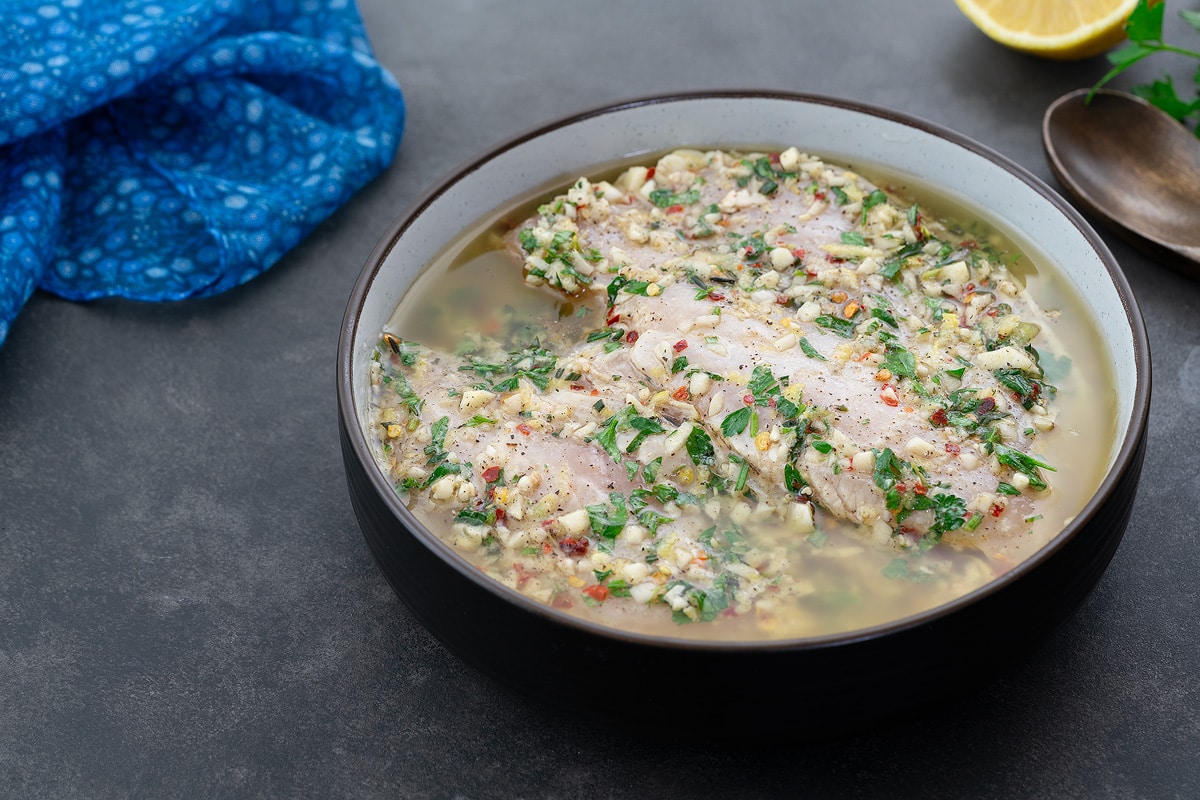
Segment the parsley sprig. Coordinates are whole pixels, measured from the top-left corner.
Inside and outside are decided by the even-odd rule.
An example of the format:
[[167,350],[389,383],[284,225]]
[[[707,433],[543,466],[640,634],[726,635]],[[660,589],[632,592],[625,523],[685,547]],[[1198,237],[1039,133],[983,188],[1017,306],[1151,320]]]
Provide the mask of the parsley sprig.
[[[472,372],[484,378],[489,383],[479,385],[497,392],[510,392],[519,389],[519,379],[524,378],[531,382],[540,390],[545,391],[549,385],[558,357],[535,341],[531,345],[509,352],[506,360],[502,362],[491,362],[477,356],[469,356],[467,363],[459,366],[460,371]],[[504,379],[496,381],[491,380],[496,376],[507,375]]]
[[[1089,103],[1096,91],[1133,65],[1152,55],[1160,53],[1173,53],[1200,61],[1200,52],[1165,43],[1163,36],[1163,21],[1165,2],[1151,4],[1150,0],[1140,0],[1124,26],[1128,41],[1124,46],[1108,54],[1107,58],[1114,66],[1092,88],[1087,97]],[[1189,100],[1180,97],[1170,76],[1131,88],[1132,93],[1146,100],[1181,122],[1190,123],[1189,119],[1200,112],[1200,97]],[[1200,11],[1181,10],[1179,16],[1192,28],[1200,33]],[[1200,93],[1200,68],[1192,77]],[[1197,123],[1193,131],[1200,137],[1200,123]]]

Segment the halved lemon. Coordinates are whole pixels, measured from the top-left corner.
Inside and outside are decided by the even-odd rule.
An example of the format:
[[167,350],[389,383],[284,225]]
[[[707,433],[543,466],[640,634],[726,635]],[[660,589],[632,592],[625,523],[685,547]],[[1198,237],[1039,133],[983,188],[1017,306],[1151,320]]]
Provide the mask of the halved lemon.
[[1101,54],[1118,44],[1124,37],[1124,24],[1139,0],[954,0],[959,8],[985,35],[1005,46],[1034,55],[1061,60],[1077,60]]

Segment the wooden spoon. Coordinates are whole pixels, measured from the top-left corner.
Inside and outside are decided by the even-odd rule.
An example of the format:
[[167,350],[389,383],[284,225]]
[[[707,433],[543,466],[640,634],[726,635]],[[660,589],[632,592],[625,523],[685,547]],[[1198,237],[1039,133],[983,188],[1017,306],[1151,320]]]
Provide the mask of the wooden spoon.
[[1088,89],[1077,90],[1058,98],[1045,112],[1042,129],[1044,149],[1052,172],[1086,211],[1104,222],[1118,234],[1149,255],[1189,275],[1200,278],[1200,139],[1168,114],[1132,94],[1100,89],[1087,104]]

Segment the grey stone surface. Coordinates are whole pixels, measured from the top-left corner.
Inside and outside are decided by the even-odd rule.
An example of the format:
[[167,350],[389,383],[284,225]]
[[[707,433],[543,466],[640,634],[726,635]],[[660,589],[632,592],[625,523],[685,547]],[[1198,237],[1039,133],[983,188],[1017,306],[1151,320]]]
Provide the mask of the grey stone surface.
[[[1027,659],[974,695],[882,730],[821,744],[729,748],[720,730],[678,730],[670,719],[675,698],[661,680],[646,697],[606,698],[601,674],[585,690],[622,712],[639,739],[526,709],[519,700],[449,654],[406,612],[372,562],[350,511],[336,438],[334,353],[345,300],[366,256],[393,218],[436,179],[483,149],[549,118],[646,93],[712,88],[775,88],[833,95],[911,113],[969,135],[1051,181],[1039,142],[1041,113],[1054,96],[1097,80],[1106,62],[1053,63],[1009,52],[989,42],[946,0],[818,3],[440,0],[435,2],[360,1],[376,49],[406,91],[410,117],[396,164],[265,276],[217,299],[158,306],[113,302],[75,304],[35,295],[0,352],[0,797],[266,797],[545,798],[669,797],[1180,798],[1200,796],[1200,519],[1196,444],[1200,430],[1200,285],[1151,262],[1105,232],[1135,291],[1149,326],[1155,374],[1149,452],[1131,525],[1114,562],[1084,606]],[[1150,61],[1134,79],[1173,69],[1180,85],[1191,82],[1190,65]],[[1171,9],[1172,36],[1187,40]]]

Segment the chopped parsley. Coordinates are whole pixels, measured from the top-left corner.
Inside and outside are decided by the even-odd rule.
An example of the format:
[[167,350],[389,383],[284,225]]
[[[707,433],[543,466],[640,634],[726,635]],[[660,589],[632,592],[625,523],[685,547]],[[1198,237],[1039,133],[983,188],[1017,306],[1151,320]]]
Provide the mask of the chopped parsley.
[[827,315],[819,315],[813,320],[816,324],[830,331],[843,338],[849,339],[853,338],[857,324],[855,321],[843,317]]
[[828,360],[816,350],[806,337],[801,337],[799,340],[799,346],[803,353],[809,358],[825,361]]
[[665,209],[678,205],[691,205],[700,201],[700,190],[694,187],[676,195],[668,189],[655,189],[650,192],[649,199],[658,208]]
[[628,519],[628,511],[624,496],[616,491],[609,494],[609,503],[594,504],[586,506],[588,516],[591,529],[595,535],[611,540],[615,539],[622,531]]
[[507,360],[500,362],[486,361],[474,355],[468,357],[466,363],[459,366],[460,371],[472,372],[490,381],[495,377],[507,375],[508,377],[486,384],[487,388],[499,394],[518,390],[520,379],[524,378],[543,391],[548,387],[556,367],[557,356],[535,342],[529,346],[509,352]]

